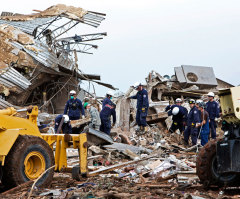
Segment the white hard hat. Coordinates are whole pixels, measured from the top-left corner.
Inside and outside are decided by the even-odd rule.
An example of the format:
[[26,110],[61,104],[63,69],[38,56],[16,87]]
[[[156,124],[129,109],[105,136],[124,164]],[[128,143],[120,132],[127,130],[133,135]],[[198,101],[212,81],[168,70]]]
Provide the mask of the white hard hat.
[[75,95],[76,93],[76,91],[75,90],[71,90],[70,93],[71,94]]
[[189,102],[189,104],[195,104],[195,100],[194,99],[190,99]]
[[176,101],[176,103],[182,102],[182,99],[180,98],[178,98],[174,101]]
[[113,96],[113,92],[109,90],[110,91],[107,91],[106,95]]
[[207,96],[214,97],[216,95],[212,92],[209,92],[207,95]]
[[174,107],[172,111],[172,112],[173,115],[177,115],[179,112],[179,108],[178,107]]
[[68,123],[69,121],[69,116],[67,115],[63,115],[64,121],[64,123]]
[[203,102],[203,100],[199,99],[200,100],[196,100],[196,104],[199,104]]
[[133,86],[136,90],[141,84],[140,82],[136,82]]

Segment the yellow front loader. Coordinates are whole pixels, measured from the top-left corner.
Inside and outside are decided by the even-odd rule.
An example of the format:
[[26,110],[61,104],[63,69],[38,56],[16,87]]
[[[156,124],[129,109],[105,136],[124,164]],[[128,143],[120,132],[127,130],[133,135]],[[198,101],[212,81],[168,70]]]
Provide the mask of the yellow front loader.
[[[37,124],[38,108],[39,107],[35,106],[29,109],[17,110],[11,107],[0,111],[0,180],[5,187],[10,188],[19,185],[28,181],[38,179],[44,171],[51,167],[53,167],[40,178],[37,183],[37,186],[42,187],[46,187],[50,185],[55,171],[59,172],[64,171],[69,171],[72,169],[73,178],[78,179],[82,174],[87,175],[87,138],[86,133],[75,135],[70,135],[66,141],[63,134],[40,134]],[[67,155],[66,148],[71,148],[78,149],[79,153],[79,166],[73,169],[67,166]],[[16,116],[17,112],[27,111],[27,119]],[[55,148],[55,154],[53,149],[53,148]]]

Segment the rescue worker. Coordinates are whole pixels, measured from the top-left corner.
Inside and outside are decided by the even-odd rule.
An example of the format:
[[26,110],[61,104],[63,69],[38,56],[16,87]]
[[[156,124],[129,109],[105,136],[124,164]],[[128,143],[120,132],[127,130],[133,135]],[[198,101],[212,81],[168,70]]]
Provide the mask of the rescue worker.
[[172,105],[168,105],[165,110],[167,112],[168,110],[168,116],[169,116],[173,115],[172,119],[173,121],[172,125],[169,130],[170,130],[171,133],[176,131],[178,128],[180,132],[183,132],[185,129],[186,122],[187,116],[187,109],[185,107],[181,106],[182,102],[183,101],[179,98],[176,99],[176,104]]
[[[67,115],[61,115],[63,114],[59,115],[55,118],[55,132],[56,134],[61,123],[61,121],[62,121],[62,125],[61,129],[59,133],[62,131],[63,134],[72,134],[72,129],[71,124],[69,118],[69,116]],[[63,122],[62,120],[63,119]]]
[[[199,108],[199,105],[204,101],[200,99],[199,99],[197,100],[196,101],[195,107],[196,106],[197,107],[199,115],[200,121],[201,119],[201,112]],[[200,128],[200,127],[198,127],[198,136],[199,138]]]
[[208,138],[210,133],[209,124],[209,115],[207,111],[205,110],[206,108],[206,104],[203,102],[202,101],[199,105],[199,108],[198,108],[201,112],[201,117],[200,122],[201,120],[200,127],[200,131],[201,141],[201,145],[203,146],[208,142]]
[[209,120],[210,118],[209,123],[210,121],[209,125],[211,134],[211,138],[214,139],[216,139],[216,128],[217,126],[216,121],[218,117],[219,119],[219,107],[218,103],[214,100],[214,96],[215,96],[213,92],[209,92],[208,94],[208,98],[209,100],[206,104],[206,109],[209,115]]
[[148,99],[148,93],[143,87],[141,83],[137,82],[136,82],[133,87],[138,91],[136,95],[129,97],[131,99],[137,99],[137,108],[136,121],[138,125],[139,126],[141,131],[146,131],[147,124],[146,119],[147,117],[149,104]]
[[182,106],[183,102],[181,98],[177,98],[176,101],[176,105],[181,106],[185,114],[184,124],[185,122],[186,124],[187,119],[188,111],[185,107]]
[[189,104],[191,109],[188,115],[187,122],[187,127],[185,131],[184,132],[184,144],[187,145],[189,144],[189,138],[191,135],[192,145],[196,145],[197,144],[198,132],[198,127],[197,129],[199,123],[200,123],[199,113],[197,107],[195,105],[195,101],[194,99],[190,99]]
[[[115,112],[116,105],[112,103],[111,104],[107,104],[105,105],[100,113],[101,122],[100,131],[104,132],[109,135],[110,135],[111,127],[113,127],[115,125],[116,121],[116,110]],[[111,126],[111,115],[113,118],[113,123]]]
[[184,125],[183,123],[185,115],[184,110],[179,106],[176,105],[171,107],[174,107],[169,111],[168,112],[168,116],[173,116],[172,118],[173,122],[169,130],[172,133],[176,131],[178,128],[180,132],[183,132],[184,130]]
[[72,120],[76,120],[80,119],[80,111],[82,115],[83,120],[85,118],[85,114],[83,106],[81,100],[80,101],[77,97],[76,99],[76,91],[72,90],[71,92],[70,90],[70,98],[67,102],[65,106],[64,113],[64,114],[68,114],[68,115],[71,121]]
[[87,101],[84,105],[85,107],[83,108],[85,108],[89,111],[91,119],[91,124],[90,122],[89,127],[94,129],[96,130],[100,130],[101,121],[100,116],[98,111],[95,107],[90,104],[88,104]]
[[108,91],[106,94],[106,98],[104,99],[102,104],[102,108],[105,108],[103,107],[107,104],[112,104],[113,102],[111,100],[113,96],[113,92],[112,91]]
[[204,101],[200,99],[199,99],[197,100],[196,101],[196,105],[194,105],[198,108],[199,112],[199,116],[201,116],[201,111],[199,109],[199,105]]

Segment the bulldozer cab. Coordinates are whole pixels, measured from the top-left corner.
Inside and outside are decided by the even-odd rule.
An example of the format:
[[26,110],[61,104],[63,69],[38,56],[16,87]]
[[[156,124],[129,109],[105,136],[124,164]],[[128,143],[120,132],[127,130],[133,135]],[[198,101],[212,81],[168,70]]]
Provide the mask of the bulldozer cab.
[[240,124],[240,86],[236,87],[233,87],[228,89],[224,89],[219,91],[220,102],[222,111],[223,120],[230,124]]

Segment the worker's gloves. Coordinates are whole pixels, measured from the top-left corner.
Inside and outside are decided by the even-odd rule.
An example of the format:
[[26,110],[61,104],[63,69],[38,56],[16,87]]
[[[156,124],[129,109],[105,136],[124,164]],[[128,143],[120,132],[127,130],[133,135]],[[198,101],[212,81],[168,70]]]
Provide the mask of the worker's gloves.
[[174,122],[174,125],[178,125],[178,123],[176,122]]
[[113,128],[115,126],[115,122],[114,124],[113,122],[111,127]]
[[197,127],[201,126],[201,123],[197,123],[196,126]]
[[219,116],[219,118],[215,118],[215,122],[219,122],[218,123],[222,120]]
[[190,124],[193,126],[191,127],[195,127],[195,123]]
[[142,109],[143,114],[146,110],[145,108],[142,108]]
[[82,115],[82,119],[85,119],[85,117],[86,116]]

